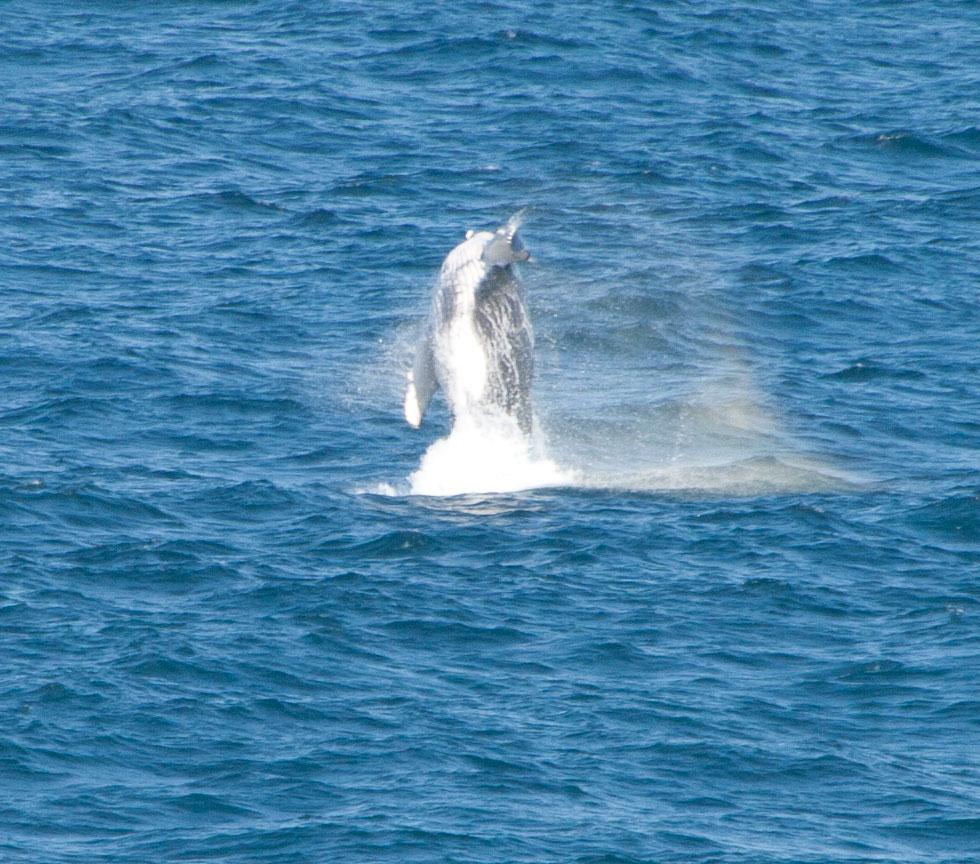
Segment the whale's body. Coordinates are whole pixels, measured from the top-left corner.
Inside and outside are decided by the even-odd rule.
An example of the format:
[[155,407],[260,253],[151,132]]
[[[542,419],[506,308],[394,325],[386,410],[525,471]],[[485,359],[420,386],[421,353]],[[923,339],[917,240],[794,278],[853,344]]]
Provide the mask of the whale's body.
[[455,424],[461,417],[500,414],[512,417],[526,436],[532,428],[531,383],[533,372],[533,333],[515,263],[529,258],[517,233],[519,214],[495,231],[467,232],[466,239],[448,254],[441,268],[425,333],[418,344],[404,403],[406,420],[417,428],[436,388],[443,387]]

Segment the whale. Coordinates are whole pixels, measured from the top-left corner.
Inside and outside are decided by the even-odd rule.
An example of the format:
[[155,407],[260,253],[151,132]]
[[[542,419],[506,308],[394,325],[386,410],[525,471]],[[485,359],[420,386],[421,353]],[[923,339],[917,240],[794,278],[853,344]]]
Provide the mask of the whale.
[[495,230],[467,231],[463,240],[444,258],[432,298],[429,314],[416,348],[404,400],[404,416],[410,425],[417,428],[437,388],[444,392],[455,425],[465,418],[510,417],[525,436],[531,435],[533,418],[531,399],[534,337],[517,264],[530,258],[518,231],[522,220],[523,210]]

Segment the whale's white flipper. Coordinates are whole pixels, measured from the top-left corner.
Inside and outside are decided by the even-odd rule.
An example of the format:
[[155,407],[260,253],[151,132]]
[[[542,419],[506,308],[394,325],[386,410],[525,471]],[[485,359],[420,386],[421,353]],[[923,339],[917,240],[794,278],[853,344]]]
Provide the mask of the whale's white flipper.
[[418,428],[427,407],[438,385],[433,354],[432,341],[428,332],[420,340],[416,348],[413,369],[408,372],[409,383],[406,392],[404,404],[404,411],[407,422],[413,427]]

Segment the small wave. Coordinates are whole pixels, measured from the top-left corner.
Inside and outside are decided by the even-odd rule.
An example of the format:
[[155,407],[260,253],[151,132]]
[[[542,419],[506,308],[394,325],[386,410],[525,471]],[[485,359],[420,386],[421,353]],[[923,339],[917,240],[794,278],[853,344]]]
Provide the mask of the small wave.
[[224,817],[238,817],[255,815],[255,811],[232,804],[220,797],[215,795],[202,793],[189,793],[184,795],[175,796],[164,801],[166,805],[182,812],[210,819],[220,819]]
[[942,140],[946,143],[961,148],[974,154],[980,151],[980,128],[973,126],[945,135]]
[[921,370],[884,366],[869,358],[861,358],[848,367],[831,373],[827,373],[821,376],[825,380],[839,381],[853,383],[870,381],[878,379],[921,379],[927,377]]
[[339,223],[344,221],[335,211],[323,208],[317,208],[309,212],[304,213],[296,217],[294,221],[298,224],[312,227],[321,226],[327,226],[333,228]]
[[399,558],[411,558],[430,551],[436,546],[433,538],[423,532],[401,530],[390,532],[366,542],[353,547],[352,551],[362,558],[378,559]]
[[962,157],[968,155],[958,148],[935,142],[914,132],[903,130],[894,130],[875,134],[855,136],[848,139],[856,145],[887,153],[910,158]]
[[976,490],[967,490],[916,508],[910,511],[907,516],[909,523],[917,530],[936,539],[946,542],[973,544],[980,540],[980,493]]
[[876,275],[886,271],[897,271],[900,265],[890,257],[877,252],[871,252],[852,255],[836,256],[830,258],[827,263],[832,267],[850,270],[854,268],[872,270]]
[[351,494],[358,495],[375,495],[385,497],[402,497],[411,493],[411,489],[408,483],[394,483],[382,481],[364,486],[356,486],[351,489]]
[[[258,200],[238,189],[226,189],[215,192],[194,193],[166,199],[164,203],[182,205],[188,204],[198,205],[207,209],[225,213],[244,212],[267,213],[280,213],[285,212],[285,208],[275,203],[269,203]],[[164,199],[158,196],[142,200],[149,202],[156,203]]]

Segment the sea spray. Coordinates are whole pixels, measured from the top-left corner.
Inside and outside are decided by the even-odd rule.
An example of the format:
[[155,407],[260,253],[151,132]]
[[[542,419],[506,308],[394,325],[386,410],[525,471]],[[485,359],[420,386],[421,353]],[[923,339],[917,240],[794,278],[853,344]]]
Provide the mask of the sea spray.
[[547,455],[545,438],[537,428],[530,438],[523,434],[513,417],[493,412],[472,412],[457,418],[449,435],[433,443],[423,456],[419,468],[409,476],[411,494],[445,496],[473,493],[502,493],[549,486],[575,485],[578,473],[561,467]]

